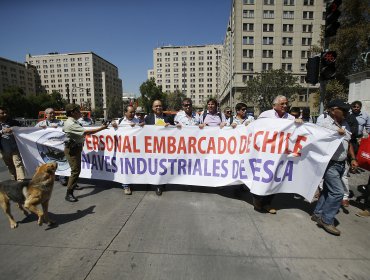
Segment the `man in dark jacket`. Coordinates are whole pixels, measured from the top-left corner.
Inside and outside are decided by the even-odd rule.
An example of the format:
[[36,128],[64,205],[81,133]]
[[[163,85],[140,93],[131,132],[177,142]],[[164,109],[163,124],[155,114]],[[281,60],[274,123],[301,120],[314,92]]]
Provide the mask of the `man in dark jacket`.
[[[153,113],[150,113],[145,119],[145,124],[148,125],[155,125],[168,127],[166,126],[170,125],[174,125],[174,121],[173,117],[165,115],[163,112],[162,102],[160,100],[156,100],[153,102],[152,109]],[[156,190],[156,195],[161,196],[163,191],[163,185],[157,185]]]
[[12,127],[17,126],[22,126],[19,122],[10,118],[8,114],[8,110],[4,107],[0,107],[0,150],[4,161],[10,173],[13,180],[18,180],[20,181],[25,179],[25,175],[24,166],[12,131]]
[[163,113],[163,109],[161,100],[156,100],[153,102],[152,109],[153,113],[150,113],[145,119],[145,124],[148,125],[156,125],[163,126],[174,125],[173,119],[174,118]]

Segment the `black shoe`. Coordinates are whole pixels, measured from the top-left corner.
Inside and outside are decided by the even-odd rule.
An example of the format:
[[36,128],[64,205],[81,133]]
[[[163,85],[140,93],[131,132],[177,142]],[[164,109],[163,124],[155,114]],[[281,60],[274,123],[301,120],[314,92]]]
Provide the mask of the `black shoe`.
[[155,191],[157,196],[161,196],[162,194],[162,190],[163,192],[162,187],[158,187],[160,186],[156,187],[156,191]]
[[74,190],[67,190],[66,197],[65,195],[65,200],[69,202],[76,202],[79,200],[74,196],[73,191]]

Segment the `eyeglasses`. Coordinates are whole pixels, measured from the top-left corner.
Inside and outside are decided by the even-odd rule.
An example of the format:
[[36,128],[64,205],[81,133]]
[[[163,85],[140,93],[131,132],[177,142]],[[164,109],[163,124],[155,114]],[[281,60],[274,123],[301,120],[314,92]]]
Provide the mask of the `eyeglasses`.
[[225,113],[233,113],[230,111],[225,111]]
[[191,107],[193,105],[191,104],[183,104],[183,107]]
[[243,108],[239,110],[243,111],[246,111],[248,109],[245,108]]

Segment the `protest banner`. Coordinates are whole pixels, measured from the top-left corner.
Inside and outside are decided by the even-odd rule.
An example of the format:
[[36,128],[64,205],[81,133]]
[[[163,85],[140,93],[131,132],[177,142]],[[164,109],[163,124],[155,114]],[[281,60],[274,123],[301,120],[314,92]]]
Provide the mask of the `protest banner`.
[[[247,126],[227,127],[221,129],[217,127],[207,127],[203,129],[196,127],[184,127],[180,129],[173,127],[143,126],[111,128],[86,137],[82,157],[82,169],[80,177],[97,179],[134,184],[173,184],[196,185],[215,187],[237,184],[245,184],[254,194],[263,195],[277,193],[298,193],[311,201],[329,161],[342,140],[337,133],[311,124],[297,124],[289,120],[260,119]],[[59,163],[57,174],[69,176],[70,169],[63,152],[64,134],[61,129],[48,128],[42,130],[34,128],[21,128],[13,130],[28,174],[32,174],[37,166],[42,163],[55,160]]]

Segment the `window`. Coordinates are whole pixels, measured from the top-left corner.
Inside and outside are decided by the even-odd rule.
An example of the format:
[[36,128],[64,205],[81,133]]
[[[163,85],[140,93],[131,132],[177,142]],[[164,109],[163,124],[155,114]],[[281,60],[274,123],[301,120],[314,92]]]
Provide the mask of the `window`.
[[310,52],[308,51],[301,51],[301,58],[304,59],[310,57]]
[[282,69],[286,71],[291,72],[292,70],[292,64],[290,63],[283,63],[282,65]]
[[313,19],[313,13],[314,15],[313,11],[304,11],[303,14],[303,19]]
[[246,82],[253,79],[253,75],[243,75],[242,78],[243,83],[247,83]]
[[243,18],[254,18],[254,10],[243,10]]
[[303,25],[302,26],[302,31],[305,33],[311,33],[312,31],[313,26],[312,24],[306,25],[307,24]]
[[263,31],[266,32],[273,32],[274,30],[274,24],[263,24]]
[[294,19],[294,11],[283,11],[283,19]]
[[272,10],[264,10],[263,13],[263,18],[266,18],[264,19],[268,18],[273,19],[274,17],[274,11]]
[[243,23],[243,31],[254,31],[254,24],[252,23]]
[[246,58],[253,58],[254,51],[250,49],[243,49],[243,57]]
[[262,57],[265,58],[273,58],[273,50],[263,50],[262,53]]
[[304,0],[303,3],[304,6],[313,6],[314,4],[314,0]]
[[289,45],[287,46],[293,45],[293,37],[283,37],[282,40],[282,45]]
[[264,5],[274,5],[274,0],[264,0]]
[[253,45],[254,43],[254,37],[252,36],[243,36],[243,45]]
[[307,71],[306,68],[306,64],[304,63],[302,63],[300,67],[300,71],[302,72],[306,72]]
[[293,32],[293,24],[283,24],[283,32]]
[[256,2],[253,0],[243,0],[243,4],[248,5],[252,5]]
[[305,46],[310,46],[312,43],[312,38],[302,38],[302,45]]
[[295,4],[294,1],[295,0],[284,0],[284,6],[293,6]]
[[253,71],[253,63],[243,63],[242,66],[244,71]]
[[282,50],[282,57],[283,59],[292,58],[292,51],[290,50]]
[[272,69],[273,65],[272,63],[262,63],[262,69],[263,71],[270,70]]
[[263,45],[272,45],[273,43],[273,37],[263,37]]

